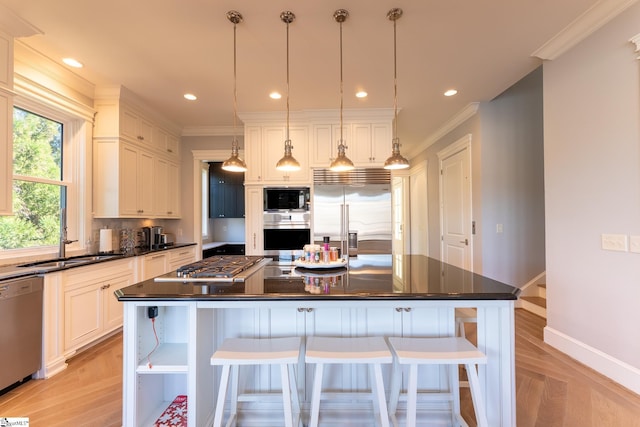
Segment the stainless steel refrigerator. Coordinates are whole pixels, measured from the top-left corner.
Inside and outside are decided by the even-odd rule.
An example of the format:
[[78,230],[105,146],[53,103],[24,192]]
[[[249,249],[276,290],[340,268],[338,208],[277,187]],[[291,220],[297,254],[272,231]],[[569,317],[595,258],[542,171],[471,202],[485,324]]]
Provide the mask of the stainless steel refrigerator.
[[312,208],[313,212],[313,241],[322,245],[324,236],[330,236],[330,245],[340,248],[342,255],[356,256],[360,254],[392,254],[392,209],[390,176],[388,171],[367,169],[348,173],[332,173],[328,171],[314,171],[314,182]]

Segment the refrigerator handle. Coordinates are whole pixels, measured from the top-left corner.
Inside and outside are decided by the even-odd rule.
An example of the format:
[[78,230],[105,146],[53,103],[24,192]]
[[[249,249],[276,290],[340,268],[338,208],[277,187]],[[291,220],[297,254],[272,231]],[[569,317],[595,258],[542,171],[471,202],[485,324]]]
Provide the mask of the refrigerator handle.
[[[349,255],[348,254],[349,246],[348,242],[349,228],[350,221],[349,204],[345,204],[344,211],[345,213],[344,218],[344,222],[343,224],[344,228],[343,243],[344,241],[343,248],[343,253],[342,251],[343,256]],[[345,259],[347,259],[346,256]]]

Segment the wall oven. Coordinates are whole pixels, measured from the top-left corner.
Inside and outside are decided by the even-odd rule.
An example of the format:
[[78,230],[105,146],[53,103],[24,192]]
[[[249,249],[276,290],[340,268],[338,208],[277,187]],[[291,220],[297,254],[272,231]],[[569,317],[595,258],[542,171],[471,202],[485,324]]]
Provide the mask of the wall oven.
[[264,255],[279,261],[284,261],[293,260],[297,251],[301,251],[306,244],[310,243],[311,235],[311,226],[310,213],[307,211],[288,211],[273,212],[265,211],[263,220],[264,228]]

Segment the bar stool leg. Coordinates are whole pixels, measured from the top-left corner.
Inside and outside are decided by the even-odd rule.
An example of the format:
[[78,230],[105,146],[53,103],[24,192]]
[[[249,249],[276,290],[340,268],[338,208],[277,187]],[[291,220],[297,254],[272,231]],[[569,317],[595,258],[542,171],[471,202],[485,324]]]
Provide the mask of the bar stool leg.
[[392,372],[391,387],[389,399],[389,415],[395,416],[399,400],[401,385],[402,372],[400,364],[394,359],[392,367]]
[[467,375],[473,402],[474,408],[476,414],[477,424],[478,427],[488,427],[488,423],[484,400],[480,388],[479,378],[474,364],[465,364],[465,368],[467,372]]
[[291,391],[289,377],[289,372],[288,368],[286,364],[280,364],[281,378],[284,411],[285,423],[285,427],[293,427],[293,418],[291,398]]
[[323,370],[324,364],[318,362],[315,369],[313,386],[312,393],[312,398],[311,415],[309,425],[309,427],[317,427],[319,420],[319,410],[321,394],[321,389],[323,377]]
[[370,372],[372,379],[371,388],[375,398],[373,400],[375,409],[381,420],[382,427],[389,427],[389,418],[387,410],[383,379],[381,365],[377,363],[373,364],[370,364]]
[[301,413],[300,404],[297,386],[297,382],[295,372],[294,365],[288,363],[287,368],[288,370],[289,386],[291,393],[293,405],[293,411],[296,416],[296,420],[294,420],[294,425],[299,424]]
[[219,390],[217,399],[215,415],[213,425],[213,427],[221,427],[222,419],[224,411],[224,406],[228,384],[230,369],[230,365],[223,365],[221,377]]
[[417,400],[417,388],[418,364],[409,364],[409,374],[407,392],[407,414],[406,427],[416,427]]

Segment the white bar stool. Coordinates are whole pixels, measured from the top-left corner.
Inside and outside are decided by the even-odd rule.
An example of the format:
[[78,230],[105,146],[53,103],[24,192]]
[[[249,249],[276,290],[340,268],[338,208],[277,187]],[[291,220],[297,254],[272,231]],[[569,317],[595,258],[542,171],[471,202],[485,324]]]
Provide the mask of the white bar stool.
[[301,341],[300,337],[287,337],[283,338],[258,339],[244,338],[227,338],[220,347],[211,357],[211,365],[222,365],[222,372],[217,400],[213,427],[220,427],[222,422],[231,366],[233,368],[230,415],[226,427],[235,425],[237,418],[238,401],[259,401],[265,397],[264,393],[251,395],[244,393],[238,397],[239,365],[280,365],[285,427],[292,427],[298,424],[300,417],[300,406],[296,383],[294,368],[299,359]]
[[394,353],[394,367],[389,407],[390,415],[395,415],[400,395],[401,369],[400,365],[409,365],[409,376],[406,394],[407,404],[407,427],[416,427],[417,394],[417,385],[418,365],[448,365],[450,391],[446,393],[425,392],[421,394],[437,397],[443,396],[452,403],[452,415],[456,426],[469,427],[460,414],[458,370],[458,365],[463,364],[466,370],[478,427],[488,427],[485,405],[476,369],[477,364],[487,364],[487,357],[465,338],[457,337],[425,338],[412,338],[390,337],[389,342]]
[[[318,427],[320,401],[332,398],[338,398],[342,395],[353,397],[365,397],[372,400],[375,414],[379,416],[383,427],[389,427],[389,421],[383,380],[382,375],[381,364],[393,362],[392,355],[383,337],[351,337],[345,338],[312,336],[307,338],[305,360],[306,364],[316,364],[315,369],[312,394],[312,403],[309,427]],[[322,392],[324,364],[365,364],[369,365],[371,392],[361,392],[349,393],[345,392],[327,393]]]

